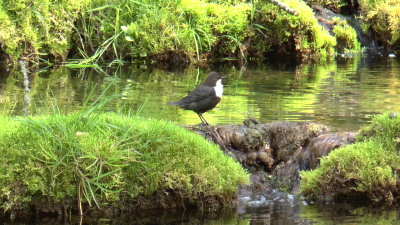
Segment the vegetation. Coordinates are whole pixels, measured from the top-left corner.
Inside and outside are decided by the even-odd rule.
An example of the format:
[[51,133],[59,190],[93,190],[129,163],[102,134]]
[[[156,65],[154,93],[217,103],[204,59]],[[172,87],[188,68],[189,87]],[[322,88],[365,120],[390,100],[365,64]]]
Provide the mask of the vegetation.
[[323,6],[324,7],[329,9],[335,12],[339,13],[343,7],[347,6],[348,4],[346,0],[316,0],[314,1],[308,0],[306,1],[310,4],[317,3]]
[[16,60],[23,56],[28,57],[36,63],[42,55],[50,55],[53,59],[64,61],[66,59],[68,52],[71,47],[71,36],[75,28],[74,21],[77,20],[82,9],[87,5],[90,0],[77,0],[59,1],[55,2],[50,0],[40,0],[36,1],[30,0],[3,0],[0,4],[0,19],[2,22],[0,25],[0,39],[1,51]]
[[373,30],[376,34],[378,43],[388,48],[396,48],[400,47],[400,0],[385,1],[385,0],[370,1],[366,0],[359,0],[361,15],[363,19],[364,23],[364,31]]
[[315,170],[301,172],[301,190],[304,194],[313,196],[320,195],[336,196],[345,195],[349,196],[354,195],[363,195],[374,201],[383,201],[391,203],[398,198],[399,194],[397,171],[400,169],[400,157],[398,153],[400,149],[399,141],[400,133],[400,117],[393,114],[386,113],[374,118],[371,125],[363,128],[358,135],[358,142],[338,149],[331,152],[328,156],[321,159],[320,166]]
[[260,13],[255,16],[255,20],[265,28],[263,31],[267,41],[259,42],[256,48],[266,44],[276,52],[282,55],[290,55],[291,52],[295,52],[301,57],[313,57],[320,56],[325,57],[334,53],[334,46],[336,45],[336,41],[335,37],[331,36],[328,31],[322,27],[314,16],[314,12],[312,10],[305,2],[297,0],[285,0],[284,2],[290,7],[296,10],[300,15],[296,16],[281,12],[278,7],[270,3],[261,3],[256,7],[260,9]]
[[[299,14],[291,15],[269,1],[220,0],[216,1],[196,0],[177,0],[173,1],[137,0],[110,1],[106,0],[68,0],[62,1],[40,0],[5,0],[0,3],[0,57],[8,58],[15,63],[20,57],[26,57],[34,63],[41,62],[64,62],[69,58],[79,59],[78,63],[85,65],[95,64],[99,61],[111,60],[114,64],[126,59],[186,62],[195,60],[226,59],[234,58],[244,61],[279,54],[284,56],[293,55],[303,58],[324,58],[339,51],[358,51],[360,47],[353,28],[343,21],[337,20],[332,21],[333,34],[329,32],[318,23],[313,11],[306,2],[299,0],[281,0]],[[398,48],[400,35],[399,25],[400,1],[371,1],[359,0],[359,6],[364,32],[373,31],[380,45],[390,48]],[[318,2],[337,11],[344,7],[353,7],[342,1],[322,0]]]
[[[261,58],[270,54],[295,55],[305,58],[324,57],[335,53],[334,49],[340,36],[331,36],[317,21],[311,8],[302,0],[282,0],[285,4],[298,12],[298,16],[291,15],[270,2],[254,0],[249,2],[238,0],[222,0],[216,1],[194,0],[157,1],[153,0],[122,1],[90,0],[79,1],[75,0],[58,1],[42,0],[35,1],[27,0],[5,0],[0,5],[0,18],[5,22],[0,25],[0,55],[6,55],[14,62],[23,56],[37,62],[41,59],[48,62],[49,58],[64,61],[68,58],[81,59],[80,64],[95,64],[100,60],[110,60],[114,63],[120,63],[127,58],[163,61],[189,61],[206,59],[237,58],[243,61],[253,58]],[[357,47],[349,45],[345,48]]]
[[[0,135],[1,139],[0,148],[1,153],[0,160],[0,197],[1,207],[6,213],[27,210],[33,205],[39,211],[51,211],[60,213],[64,207],[79,211],[88,207],[106,210],[114,207],[118,210],[125,210],[137,207],[134,203],[140,200],[142,208],[148,206],[159,207],[160,201],[170,205],[165,207],[170,207],[201,202],[206,198],[212,197],[224,204],[235,198],[238,184],[248,183],[248,174],[232,159],[222,153],[217,146],[206,141],[201,137],[171,123],[163,121],[123,116],[112,113],[93,113],[93,107],[70,115],[55,114],[48,116],[37,116],[29,118],[21,118],[1,117]],[[164,192],[177,196],[171,205]],[[157,205],[151,196],[158,196]]]
[[350,51],[359,51],[361,50],[361,46],[357,39],[357,35],[355,30],[350,26],[348,24],[346,21],[341,19],[337,17],[333,18],[333,30],[332,30],[335,34],[338,43],[337,48],[338,53],[342,53]]

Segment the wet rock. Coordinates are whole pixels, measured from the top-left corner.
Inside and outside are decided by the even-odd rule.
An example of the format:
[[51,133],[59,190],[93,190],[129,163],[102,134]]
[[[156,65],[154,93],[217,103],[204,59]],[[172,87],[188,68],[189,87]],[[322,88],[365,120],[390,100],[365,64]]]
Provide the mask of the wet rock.
[[314,139],[310,145],[310,159],[309,168],[305,168],[308,169],[315,169],[319,164],[320,158],[329,154],[330,151],[344,145],[350,144],[355,142],[355,134],[351,132],[344,132],[346,133],[336,134],[323,134]]
[[319,136],[312,139],[309,145],[305,148],[300,147],[296,151],[292,158],[285,164],[275,169],[275,173],[279,180],[283,183],[290,186],[289,188],[292,192],[296,192],[298,190],[299,172],[300,170],[304,170],[315,169],[319,164],[321,158],[329,154],[333,150],[342,146],[356,142],[355,141],[355,134],[351,132],[347,132],[339,134],[330,134],[328,133],[319,135]]
[[251,161],[255,161],[257,157],[257,152],[251,152],[247,154],[247,159]]
[[272,153],[271,151],[267,152],[268,151],[263,151],[258,153],[257,158],[260,162],[270,170],[272,168],[274,161],[273,157],[271,153]]
[[[233,157],[252,173],[251,179],[254,189],[260,190],[269,189],[268,185],[279,186],[283,189],[290,191],[296,191],[300,180],[299,171],[313,169],[317,167],[321,157],[328,155],[330,151],[344,145],[355,142],[354,133],[349,132],[338,134],[329,133],[329,128],[325,125],[309,122],[274,122],[261,124],[253,119],[247,119],[242,126],[229,125],[212,127],[213,126],[191,127],[188,128],[204,136],[209,140],[219,144],[225,153]],[[273,174],[274,178],[269,177]]]

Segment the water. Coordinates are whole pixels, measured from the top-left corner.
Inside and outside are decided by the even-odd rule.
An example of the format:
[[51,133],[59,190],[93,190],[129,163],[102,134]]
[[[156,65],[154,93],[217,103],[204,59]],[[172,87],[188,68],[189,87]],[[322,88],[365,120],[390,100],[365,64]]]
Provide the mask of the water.
[[[224,96],[219,105],[213,110],[203,115],[212,125],[233,124],[240,124],[247,116],[251,116],[262,122],[268,122],[277,120],[296,121],[311,121],[326,124],[339,130],[350,131],[358,130],[360,126],[367,124],[373,115],[389,110],[400,110],[399,92],[400,82],[400,64],[398,59],[379,57],[358,57],[354,58],[341,58],[334,62],[322,64],[299,65],[278,63],[254,67],[250,66],[244,71],[227,64],[216,68],[229,77],[224,83]],[[113,101],[103,109],[107,111],[116,111],[172,121],[181,124],[196,124],[201,122],[194,112],[182,110],[174,106],[167,106],[166,102],[177,100],[184,96],[205,78],[210,69],[200,69],[194,68],[178,71],[169,71],[153,69],[143,69],[132,66],[115,69],[106,68],[103,72],[92,70],[71,70],[64,68],[40,72],[32,78],[30,86],[32,102],[28,108],[29,114],[46,113],[55,111],[70,112],[80,109],[92,90],[94,90],[92,101],[110,86],[106,96],[117,95]],[[12,75],[0,74],[0,115],[22,115],[24,108],[24,92],[19,71],[15,71]]]
[[[239,124],[249,115],[263,123],[277,120],[296,121],[311,121],[326,124],[340,131],[354,131],[369,123],[373,115],[386,111],[400,111],[400,59],[380,56],[357,56],[350,58],[339,57],[335,62],[299,65],[289,62],[272,63],[255,66],[248,65],[244,70],[228,64],[203,69],[193,68],[174,70],[150,69],[138,66],[128,66],[116,68],[105,68],[101,71],[92,69],[76,70],[61,68],[40,71],[32,76],[29,93],[31,101],[29,107],[24,102],[24,90],[21,73],[17,70],[10,73],[0,72],[0,115],[22,115],[27,111],[30,115],[57,111],[68,113],[81,109],[86,99],[91,103],[105,92],[102,98],[113,96],[112,100],[101,110],[135,114],[146,117],[168,120],[181,124],[199,124],[200,120],[195,113],[166,105],[166,102],[178,100],[194,88],[211,70],[217,70],[229,77],[224,83],[224,96],[219,105],[213,110],[203,115],[212,125]],[[260,193],[243,190],[238,194],[239,206],[237,211],[227,210],[220,212],[179,212],[160,214],[133,219],[128,215],[124,218],[110,220],[97,218],[92,220],[102,223],[115,224],[119,222],[143,224],[339,224],[394,224],[398,219],[400,212],[399,207],[382,207],[346,203],[320,202],[307,202],[299,197],[275,191]]]

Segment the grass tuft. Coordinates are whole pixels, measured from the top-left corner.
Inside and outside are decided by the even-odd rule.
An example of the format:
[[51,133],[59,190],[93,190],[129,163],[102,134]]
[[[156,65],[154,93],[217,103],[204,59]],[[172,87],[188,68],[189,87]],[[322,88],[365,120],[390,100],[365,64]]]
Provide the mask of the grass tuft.
[[313,196],[322,195],[334,196],[345,195],[349,196],[354,195],[363,195],[376,202],[381,201],[392,203],[399,194],[397,184],[399,180],[397,172],[400,168],[400,158],[399,153],[400,147],[398,137],[400,137],[400,116],[391,116],[387,113],[375,117],[370,125],[361,129],[358,135],[358,142],[332,151],[329,155],[321,159],[320,167],[312,171],[305,171],[301,172],[301,192],[307,195]]
[[75,206],[82,212],[82,205],[96,206],[102,209],[119,202],[119,207],[124,208],[122,200],[134,200],[139,196],[149,196],[157,192],[173,190],[193,201],[201,197],[214,196],[226,198],[235,198],[238,184],[248,183],[248,175],[237,162],[223,154],[217,146],[206,141],[201,137],[171,123],[163,121],[124,116],[113,113],[92,113],[83,116],[78,113],[67,115],[58,114],[25,118],[13,118],[1,116],[0,137],[0,166],[0,196],[3,211],[28,209],[32,205],[40,209],[43,202],[51,202],[60,207],[65,204]]

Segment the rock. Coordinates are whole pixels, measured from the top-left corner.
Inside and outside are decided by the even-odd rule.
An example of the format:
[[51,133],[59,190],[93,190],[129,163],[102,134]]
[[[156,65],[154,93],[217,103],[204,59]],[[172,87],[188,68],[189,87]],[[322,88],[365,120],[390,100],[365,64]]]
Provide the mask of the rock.
[[247,159],[253,161],[255,161],[257,157],[257,152],[251,152],[247,154]]
[[[209,140],[219,144],[226,154],[232,156],[237,160],[252,173],[252,181],[255,189],[266,189],[261,185],[270,185],[271,179],[278,184],[284,185],[286,189],[293,191],[297,190],[300,178],[299,171],[313,169],[317,167],[321,157],[328,155],[332,150],[355,141],[354,134],[349,132],[338,134],[329,133],[329,128],[325,125],[309,122],[274,122],[261,124],[253,119],[249,119],[244,122],[245,126],[226,125],[213,127],[209,126],[193,127],[188,128],[204,136]],[[276,178],[268,179],[264,179],[266,172],[276,176]]]
[[258,160],[265,166],[270,170],[272,167],[274,162],[273,157],[271,154],[265,151],[266,152],[262,151],[264,152],[259,152],[257,156],[257,160]]
[[323,134],[314,139],[310,145],[310,164],[308,169],[315,169],[319,164],[320,158],[329,154],[329,152],[341,146],[346,145],[352,143],[356,142],[355,141],[354,133],[350,132],[345,132],[347,133],[335,134]]
[[299,176],[299,171],[304,170],[315,169],[319,165],[320,159],[324,156],[328,155],[331,151],[337,148],[345,145],[350,144],[355,142],[355,134],[351,132],[346,132],[339,134],[322,134],[317,137],[313,138],[309,145],[306,146],[306,148],[300,147],[298,148],[292,158],[285,164],[275,169],[275,173],[278,178],[278,180],[291,186],[290,189],[293,191],[297,190],[298,186]]

